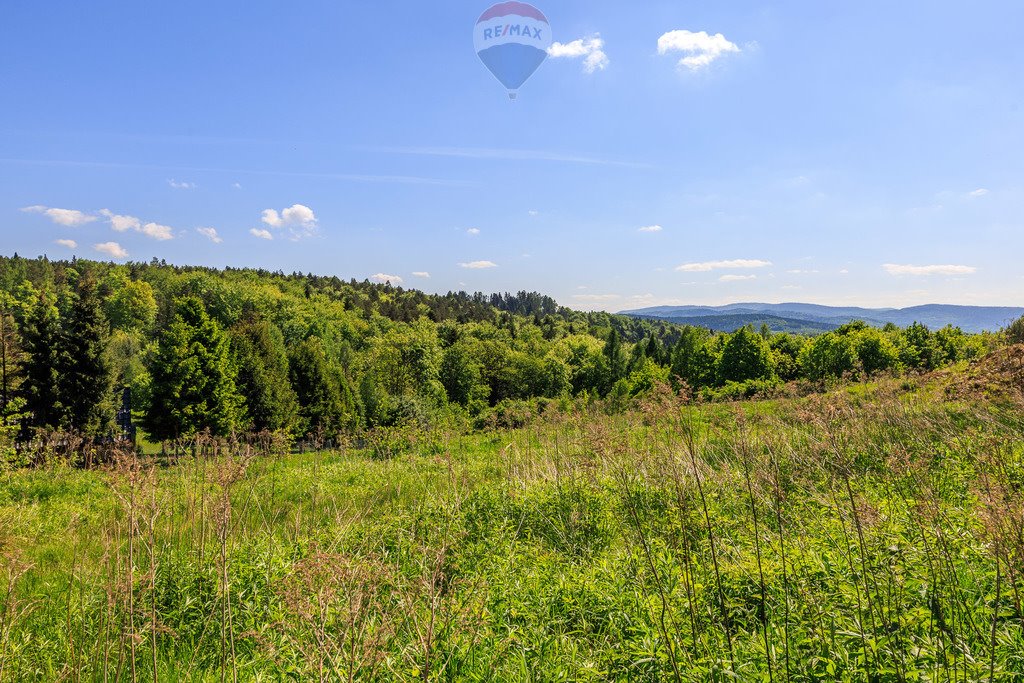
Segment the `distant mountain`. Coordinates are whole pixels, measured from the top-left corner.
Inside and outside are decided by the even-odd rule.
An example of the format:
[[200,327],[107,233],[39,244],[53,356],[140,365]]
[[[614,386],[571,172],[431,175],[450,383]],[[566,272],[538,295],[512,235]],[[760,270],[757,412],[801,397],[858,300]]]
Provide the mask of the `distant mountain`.
[[996,331],[1024,315],[1024,307],[961,306],[932,304],[901,309],[884,308],[876,309],[853,307],[839,307],[802,303],[765,304],[761,303],[737,303],[721,306],[662,306],[621,312],[629,316],[705,327],[718,331],[732,331],[749,324],[759,327],[766,323],[771,330],[812,334],[828,331],[855,320],[861,320],[876,327],[891,323],[904,327],[916,322],[922,323],[934,330],[951,324],[969,332]]

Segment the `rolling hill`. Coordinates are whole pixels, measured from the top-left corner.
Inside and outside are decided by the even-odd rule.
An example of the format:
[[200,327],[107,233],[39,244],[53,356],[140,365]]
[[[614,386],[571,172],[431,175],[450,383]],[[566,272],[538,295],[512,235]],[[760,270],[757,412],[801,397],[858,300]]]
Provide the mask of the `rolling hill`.
[[707,327],[713,330],[731,332],[750,323],[756,327],[766,323],[773,331],[816,333],[828,331],[855,320],[861,320],[877,327],[890,323],[905,327],[917,321],[934,330],[951,324],[969,332],[997,331],[1024,314],[1024,307],[965,306],[932,304],[899,309],[893,308],[880,308],[842,307],[793,302],[776,304],[756,303],[738,303],[721,306],[663,306],[620,312],[631,317]]

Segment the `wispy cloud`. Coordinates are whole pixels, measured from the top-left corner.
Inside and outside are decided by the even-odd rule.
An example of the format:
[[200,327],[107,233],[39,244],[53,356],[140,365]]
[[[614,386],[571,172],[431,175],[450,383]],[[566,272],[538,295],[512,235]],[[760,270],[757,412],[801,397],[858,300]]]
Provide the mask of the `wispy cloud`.
[[466,230],[466,234],[470,236],[477,236],[481,234],[481,233],[480,229],[476,228],[470,228]]
[[196,227],[196,232],[205,237],[215,244],[219,244],[223,242],[223,240],[219,235],[217,230],[212,227]]
[[109,242],[99,243],[94,245],[94,249],[98,252],[105,254],[116,259],[123,259],[129,256],[128,252],[116,242],[111,241]]
[[615,294],[577,294],[572,296],[573,299],[581,302],[590,303],[607,303],[619,300],[623,298],[621,295]]
[[773,262],[763,260],[734,259],[736,260],[724,260],[682,264],[674,269],[678,272],[710,272],[715,270],[730,269],[741,269],[762,268],[771,266]]
[[643,233],[658,233],[663,231],[662,225],[652,225],[638,228],[638,232]]
[[67,239],[57,239],[54,243],[60,246],[70,249],[75,249],[79,246],[75,240]]
[[618,166],[636,168],[649,168],[648,164],[606,159],[538,150],[486,148],[440,147],[389,147],[385,148],[376,148],[376,151],[399,154],[490,160],[531,161],[541,161],[596,165]]
[[198,185],[192,182],[182,181],[178,181],[174,179],[169,179],[167,182],[170,187],[174,189],[185,190],[192,190],[197,189]]
[[977,272],[977,268],[972,266],[960,265],[914,265],[884,264],[883,267],[889,274],[899,276],[903,275],[920,276],[945,275],[969,275]]
[[658,51],[660,55],[665,55],[671,52],[679,52],[685,55],[678,62],[679,66],[695,72],[709,66],[723,55],[729,53],[737,53],[741,51],[736,44],[728,40],[720,33],[709,35],[706,31],[694,32],[686,30],[676,30],[663,34],[658,41]]
[[67,227],[78,227],[98,220],[97,217],[88,214],[78,210],[58,208],[54,208],[38,205],[20,208],[21,212],[42,214],[55,223]]
[[317,172],[209,167],[175,166],[136,164],[85,160],[0,158],[0,164],[7,164],[50,167],[103,168],[208,173],[305,178],[372,183],[468,187],[479,185],[475,181],[399,175],[382,175],[347,173]]
[[423,279],[431,279],[431,274],[426,271],[416,271],[411,274],[415,277]]
[[548,57],[555,58],[583,59],[583,69],[585,73],[591,74],[599,70],[604,70],[611,63],[604,50],[604,42],[599,33],[591,36],[575,40],[566,44],[555,42],[548,49]]
[[270,241],[274,239],[273,234],[269,231],[265,229],[253,228],[249,231],[252,236],[257,238]]
[[989,190],[984,188],[979,188],[968,193],[968,197],[975,199],[983,197],[991,193]]
[[499,264],[486,260],[482,260],[480,261],[475,261],[463,263],[460,263],[459,266],[465,269],[470,269],[475,270],[497,268]]
[[757,275],[722,275],[718,280],[723,283],[729,283],[734,282],[747,281],[757,279]]
[[374,282],[382,284],[401,285],[404,281],[402,277],[395,275],[380,273],[371,275],[369,279]]

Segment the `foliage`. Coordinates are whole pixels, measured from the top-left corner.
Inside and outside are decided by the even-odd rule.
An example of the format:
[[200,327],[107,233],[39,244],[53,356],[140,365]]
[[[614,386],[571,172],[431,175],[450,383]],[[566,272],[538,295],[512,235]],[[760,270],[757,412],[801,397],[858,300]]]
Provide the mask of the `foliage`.
[[161,334],[158,348],[151,365],[152,385],[150,403],[144,419],[144,427],[153,438],[161,441],[191,436],[206,431],[219,436],[229,435],[240,426],[241,398],[237,393],[235,382],[235,370],[231,362],[228,336],[208,314],[202,301],[194,296],[176,300],[174,321]]

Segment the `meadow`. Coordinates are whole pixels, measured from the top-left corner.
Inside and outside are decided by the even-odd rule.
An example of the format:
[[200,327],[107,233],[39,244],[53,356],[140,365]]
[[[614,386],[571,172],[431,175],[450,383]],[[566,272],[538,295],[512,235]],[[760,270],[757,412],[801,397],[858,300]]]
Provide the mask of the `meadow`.
[[297,454],[276,444],[198,438],[164,458],[121,452],[110,465],[85,470],[56,455],[32,468],[5,470],[0,488],[0,681],[375,681],[1024,681],[1024,381],[1021,347],[1010,347],[974,364],[925,375],[837,387],[824,394],[734,403],[688,403],[664,388],[648,394],[626,413],[558,412],[518,430],[468,434],[438,430],[356,441],[341,449]]

